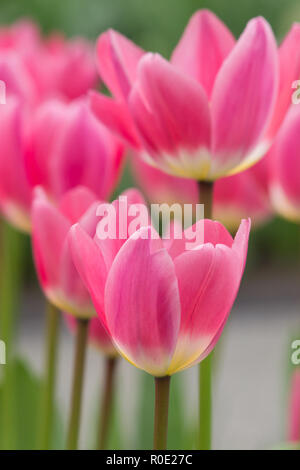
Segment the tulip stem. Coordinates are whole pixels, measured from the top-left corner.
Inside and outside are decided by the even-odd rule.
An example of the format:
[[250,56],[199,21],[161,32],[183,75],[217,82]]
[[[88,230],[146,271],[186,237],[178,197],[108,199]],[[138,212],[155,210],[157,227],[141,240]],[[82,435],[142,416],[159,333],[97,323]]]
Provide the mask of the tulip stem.
[[84,368],[88,333],[89,319],[77,319],[76,340],[74,365],[73,374],[73,381],[71,401],[71,408],[68,428],[67,443],[67,450],[77,450],[79,433],[81,409]]
[[99,419],[98,440],[98,449],[102,450],[106,449],[109,432],[114,396],[114,385],[115,373],[117,362],[117,357],[106,357],[105,362],[105,376],[104,389],[102,399],[100,421]]
[[44,450],[49,450],[51,443],[51,439],[54,411],[54,400],[55,390],[56,368],[59,333],[59,327],[60,311],[53,305],[47,301],[46,308],[47,323],[46,330],[46,344],[45,367],[45,381],[43,385],[41,408],[41,415],[40,430],[38,438],[39,440],[39,449]]
[[155,409],[154,432],[154,444],[153,446],[154,450],[165,450],[167,447],[168,416],[169,403],[170,383],[170,376],[163,377],[155,377]]
[[[212,353],[199,364],[199,418],[198,441],[198,448],[201,450],[211,450],[212,419],[212,399],[211,395],[212,387]],[[213,182],[199,181],[200,203],[204,204],[204,217],[208,219],[212,219],[213,207]]]
[[204,217],[207,219],[212,219],[213,211],[213,196],[214,182],[200,181],[199,180],[198,185],[200,193],[200,203],[204,205]]
[[15,368],[13,363],[16,322],[16,315],[20,298],[21,282],[22,277],[23,247],[22,235],[7,223],[4,219],[1,224],[1,277],[0,300],[0,339],[5,343],[5,355],[6,365],[3,371],[4,378],[2,399],[5,404],[3,408],[2,425],[5,432],[2,433],[2,441],[0,447],[7,450],[14,448],[17,436],[17,431],[15,426],[16,420],[15,385]]

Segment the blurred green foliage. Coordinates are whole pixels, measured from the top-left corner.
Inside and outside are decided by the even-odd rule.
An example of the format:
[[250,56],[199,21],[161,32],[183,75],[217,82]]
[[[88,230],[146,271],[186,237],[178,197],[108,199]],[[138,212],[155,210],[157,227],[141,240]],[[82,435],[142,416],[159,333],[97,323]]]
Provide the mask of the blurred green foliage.
[[[149,1],[137,0],[0,0],[0,23],[6,24],[25,17],[32,18],[38,23],[45,34],[56,30],[64,32],[68,36],[83,35],[93,40],[104,30],[111,27],[118,30],[132,39],[147,50],[157,51],[168,57],[176,44],[189,18],[197,9],[208,8],[214,11],[226,23],[236,36],[240,34],[246,23],[251,17],[262,15],[270,22],[279,42],[286,33],[294,21],[300,21],[300,0],[231,0],[156,0]],[[298,248],[300,236],[298,226],[276,219],[267,226],[260,229],[253,234],[250,245],[251,264],[256,266],[260,262],[267,263],[276,260],[297,261],[295,254],[300,252]],[[122,189],[132,184],[132,178],[127,170],[121,184]]]

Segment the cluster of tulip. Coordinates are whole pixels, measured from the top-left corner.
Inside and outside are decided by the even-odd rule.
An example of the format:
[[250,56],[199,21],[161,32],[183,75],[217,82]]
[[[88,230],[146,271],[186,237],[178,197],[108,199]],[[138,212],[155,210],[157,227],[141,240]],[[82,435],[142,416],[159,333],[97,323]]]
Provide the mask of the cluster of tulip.
[[[300,107],[291,103],[292,85],[300,76],[300,24],[294,25],[278,49],[269,23],[262,18],[252,18],[237,42],[223,23],[211,11],[201,10],[193,15],[169,61],[157,54],[147,53],[117,32],[110,30],[101,34],[97,42],[95,58],[89,44],[82,40],[66,40],[58,35],[43,39],[34,25],[25,22],[0,30],[0,78],[6,86],[6,103],[0,107],[0,204],[3,217],[16,228],[31,234],[34,260],[40,284],[49,303],[47,376],[40,446],[48,449],[53,405],[58,317],[63,311],[67,322],[76,335],[76,350],[67,444],[68,449],[77,448],[86,342],[89,337],[107,356],[108,370],[100,446],[105,447],[113,367],[118,355],[155,377],[156,394],[154,448],[166,448],[170,375],[200,363],[200,395],[199,448],[210,448],[211,380],[211,352],[220,337],[237,294],[245,266],[251,218],[255,225],[267,221],[275,210],[286,218],[300,221],[300,161],[297,140],[300,130]],[[127,150],[131,151],[130,162],[138,184],[150,203],[204,204],[206,219],[181,232],[181,237],[160,238],[149,218],[131,235],[103,239],[98,236],[99,206],[106,205],[117,186]],[[127,197],[128,223],[132,220],[132,206],[147,204],[139,190],[129,189],[122,194]],[[190,229],[204,232],[203,241],[191,251],[184,244]],[[90,90],[97,85],[97,69],[112,97]],[[299,399],[294,398],[299,430]],[[116,199],[112,204],[118,215],[120,202]]]

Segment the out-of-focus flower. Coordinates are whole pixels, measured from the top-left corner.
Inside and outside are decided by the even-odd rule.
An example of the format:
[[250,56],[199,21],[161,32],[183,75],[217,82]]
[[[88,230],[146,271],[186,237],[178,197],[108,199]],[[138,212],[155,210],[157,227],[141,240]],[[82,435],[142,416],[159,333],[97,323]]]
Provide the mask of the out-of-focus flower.
[[31,187],[27,177],[25,165],[26,138],[25,123],[25,111],[18,99],[10,98],[5,105],[1,105],[0,114],[0,201],[1,211],[8,220],[14,225],[21,230],[26,231],[30,231],[30,224],[29,217],[31,202]]
[[91,45],[84,38],[78,38],[67,40],[61,35],[56,34],[51,36],[45,41],[43,50],[41,52],[40,75],[41,83],[40,85],[48,95],[60,95],[69,100],[75,99],[84,95],[92,88],[94,88],[98,80],[93,52]]
[[[142,227],[123,243],[117,254],[111,254],[114,244],[97,236],[91,238],[80,225],[75,225],[70,232],[70,241],[74,262],[92,297],[97,311],[121,354],[134,365],[155,376],[171,375],[199,362],[207,356],[219,338],[227,319],[238,290],[245,264],[250,226],[250,221],[243,221],[234,240],[221,224],[207,220],[201,222],[184,233],[184,238],[162,241],[152,227]],[[204,243],[191,250],[185,250],[185,240],[190,239],[191,231],[200,230],[204,227]]]
[[250,21],[242,35],[236,43],[229,30],[214,14],[205,9],[196,13],[191,19],[169,62],[157,54],[147,54],[121,35],[111,30],[101,35],[98,41],[97,54],[99,72],[103,80],[110,89],[115,99],[108,98],[96,93],[91,94],[91,105],[96,115],[108,126],[124,138],[149,163],[173,175],[202,180],[213,180],[246,169],[262,157],[272,141],[268,129],[274,112],[278,89],[279,73],[277,46],[269,24],[262,18],[256,18]]
[[116,186],[121,169],[123,158],[123,147],[115,138],[92,114],[85,100],[80,99],[69,104],[65,104],[56,100],[50,100],[40,106],[34,117],[27,155],[27,170],[31,186],[42,185],[49,195],[55,199],[59,198],[67,191],[80,185],[85,186],[94,192],[99,199],[107,199]]
[[[272,215],[272,209],[269,198],[268,189],[268,158],[264,157],[263,159],[252,167],[239,174],[217,180],[214,187],[213,206],[213,218],[222,222],[231,232],[236,231],[242,218],[249,217],[254,225],[260,224],[270,219]],[[178,203],[182,205],[187,204],[197,204],[200,200],[199,188],[197,182],[191,179],[175,177],[167,174],[149,165],[138,158],[132,158],[131,162],[136,181],[143,191],[151,204],[162,204],[166,203],[171,206],[173,204]]]
[[291,384],[290,399],[289,406],[288,429],[288,441],[293,442],[300,442],[300,370],[298,367],[294,372],[292,377]]
[[[110,335],[109,335],[98,317],[95,317],[90,320],[89,327],[89,340],[90,344],[94,346],[107,356],[116,356],[117,352],[112,342]],[[72,332],[76,332],[77,323],[76,319],[73,315],[65,314],[64,317],[69,328]]]
[[300,222],[300,153],[299,146],[300,124],[300,106],[293,104],[279,131],[268,156],[270,163],[270,193],[272,202],[275,209],[279,214],[288,219]]
[[[97,76],[95,62],[91,44],[83,38],[66,39],[62,35],[54,34],[47,38],[42,37],[38,28],[32,21],[24,20],[15,23],[9,27],[0,28],[0,57],[2,58],[9,54],[13,54],[17,56],[26,70],[34,86],[36,95],[39,101],[51,97],[59,97],[63,99],[70,100],[80,97],[86,94],[89,89],[94,87],[98,81]],[[15,78],[18,79],[18,73]]]
[[67,236],[70,228],[74,223],[79,222],[89,232],[94,229],[89,223],[88,211],[93,209],[98,204],[96,196],[86,188],[80,187],[65,194],[57,207],[48,200],[46,194],[37,187],[32,206],[32,240],[34,260],[41,287],[49,301],[60,309],[80,318],[85,317],[89,318],[96,315],[89,295],[78,274],[71,257]]
[[30,231],[30,210],[32,195],[32,189],[36,186],[42,186],[50,199],[57,202],[67,191],[81,185],[87,187],[96,194],[99,199],[107,199],[116,186],[122,165],[123,157],[123,147],[109,131],[95,118],[84,100],[75,101],[69,105],[56,100],[49,100],[39,107],[33,115],[26,112],[26,106],[13,97],[1,108],[0,119],[0,135],[2,144],[0,150],[0,203],[1,209],[10,222],[21,230]]

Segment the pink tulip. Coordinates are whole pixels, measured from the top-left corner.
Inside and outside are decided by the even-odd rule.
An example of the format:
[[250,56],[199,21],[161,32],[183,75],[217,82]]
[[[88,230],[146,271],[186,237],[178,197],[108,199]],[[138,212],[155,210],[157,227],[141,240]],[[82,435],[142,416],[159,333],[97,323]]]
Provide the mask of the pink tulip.
[[[32,208],[32,233],[33,253],[39,280],[45,294],[53,304],[62,310],[80,317],[94,315],[94,310],[88,293],[77,273],[70,254],[69,243],[67,239],[68,233],[72,225],[78,222],[83,229],[91,236],[95,236],[97,224],[101,218],[97,214],[97,209],[100,203],[95,194],[85,187],[78,187],[67,192],[56,205],[48,199],[46,193],[40,188],[36,188]],[[144,204],[144,200],[137,190],[130,190],[122,194],[127,197],[129,206],[133,204]],[[113,240],[111,246],[108,239],[108,243],[111,248],[106,254],[106,263],[126,240]],[[112,204],[118,212],[118,200]],[[110,204],[102,202],[105,206]]]
[[79,187],[65,194],[57,207],[47,199],[46,195],[41,189],[37,188],[32,206],[32,233],[33,255],[40,283],[47,298],[60,309],[79,317],[93,317],[95,312],[88,293],[77,273],[71,257],[67,236],[70,228],[74,223],[78,222],[84,226],[86,230],[93,230],[89,222],[89,218],[86,212],[91,211],[99,204],[95,195],[85,187]]
[[79,185],[85,186],[96,193],[99,199],[107,199],[117,184],[123,159],[123,148],[105,127],[99,123],[90,111],[85,100],[74,101],[70,105],[50,100],[40,107],[37,112],[33,123],[30,147],[28,154],[27,163],[29,178],[32,185],[43,185],[52,197],[59,198],[67,191]]
[[292,378],[291,385],[290,401],[289,406],[288,436],[288,441],[293,442],[300,442],[300,370],[299,368],[294,371]]
[[[242,218],[251,217],[252,223],[258,225],[270,219],[272,215],[272,210],[268,193],[268,166],[269,158],[265,157],[252,167],[239,174],[217,180],[214,187],[213,218],[220,221],[231,231],[236,231]],[[177,177],[169,175],[149,165],[138,158],[131,158],[132,166],[134,175],[137,182],[147,197],[151,204],[161,204],[166,203],[170,206],[176,203],[183,204],[195,204],[199,203],[200,197],[198,184],[195,180]]]
[[69,100],[73,100],[86,94],[90,88],[94,88],[97,82],[97,76],[93,53],[91,45],[85,40],[81,38],[67,40],[61,35],[56,34],[49,37],[43,46],[41,53],[40,79],[43,81],[44,93],[55,96],[55,95],[64,97]]
[[[215,345],[224,327],[238,290],[245,264],[250,226],[250,221],[243,221],[234,240],[221,224],[207,220],[203,224],[203,220],[183,234],[185,238],[162,241],[152,227],[142,227],[123,243],[118,252],[111,254],[115,243],[96,237],[91,238],[79,224],[73,226],[69,235],[74,262],[91,295],[98,314],[106,326],[121,355],[138,367],[155,376],[169,375],[196,364],[206,357]],[[204,242],[191,250],[185,250],[185,243],[193,230],[200,230],[204,225]]]
[[300,120],[300,107],[297,105],[293,105],[285,119],[279,131],[272,147],[269,153],[270,167],[270,191],[271,197],[275,210],[285,218],[295,221],[300,221],[300,169],[299,146]]
[[277,47],[271,28],[263,18],[256,18],[250,21],[244,32],[236,43],[224,24],[211,12],[203,10],[196,13],[191,19],[169,62],[157,54],[147,54],[121,35],[113,31],[108,31],[99,37],[97,49],[98,69],[103,80],[113,93],[114,99],[105,97],[95,93],[91,94],[91,106],[95,113],[105,124],[124,138],[149,163],[173,175],[195,179],[212,180],[240,171],[250,166],[261,158],[269,147],[271,139],[267,133],[273,114],[278,89],[279,73]]
[[31,189],[26,173],[25,162],[26,141],[25,120],[25,111],[18,99],[11,97],[5,105],[1,105],[0,120],[0,205],[1,211],[6,218],[16,227],[21,230],[26,231],[30,231],[30,223]]
[[[113,344],[109,335],[103,326],[101,322],[98,317],[95,317],[90,320],[89,327],[89,340],[90,344],[97,348],[103,353],[108,356],[116,356],[117,352]],[[75,317],[71,315],[65,314],[64,317],[67,325],[71,331],[75,333],[77,326],[77,322]]]

